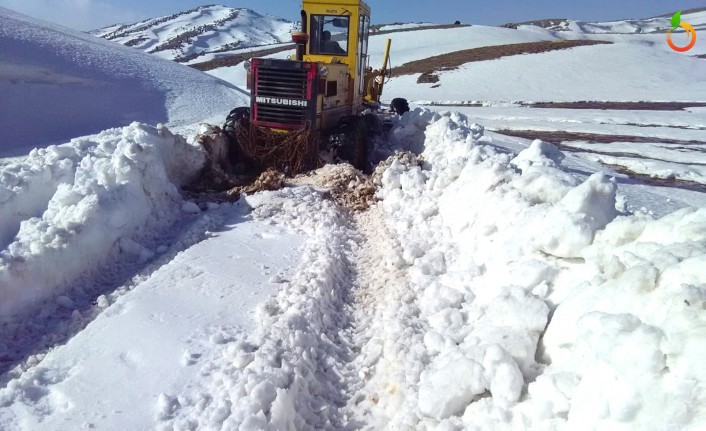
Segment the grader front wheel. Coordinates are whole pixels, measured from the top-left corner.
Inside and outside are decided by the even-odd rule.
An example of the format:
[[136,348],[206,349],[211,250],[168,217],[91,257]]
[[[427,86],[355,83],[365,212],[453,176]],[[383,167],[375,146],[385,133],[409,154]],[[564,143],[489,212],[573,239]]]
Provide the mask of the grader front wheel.
[[230,111],[222,128],[222,132],[227,136],[229,142],[228,149],[228,158],[233,173],[242,175],[243,174],[247,175],[259,172],[261,169],[260,163],[248,156],[244,150],[242,139],[246,136],[250,126],[250,107],[239,107]]

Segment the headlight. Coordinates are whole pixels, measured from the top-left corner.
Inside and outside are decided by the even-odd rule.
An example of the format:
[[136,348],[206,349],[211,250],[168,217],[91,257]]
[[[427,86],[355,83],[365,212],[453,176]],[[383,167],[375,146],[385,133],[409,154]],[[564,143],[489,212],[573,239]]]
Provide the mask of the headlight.
[[320,75],[325,77],[326,76],[328,75],[328,71],[329,72],[327,67],[324,66],[320,68]]
[[251,64],[250,60],[246,60],[243,64],[244,69],[249,72],[251,71]]

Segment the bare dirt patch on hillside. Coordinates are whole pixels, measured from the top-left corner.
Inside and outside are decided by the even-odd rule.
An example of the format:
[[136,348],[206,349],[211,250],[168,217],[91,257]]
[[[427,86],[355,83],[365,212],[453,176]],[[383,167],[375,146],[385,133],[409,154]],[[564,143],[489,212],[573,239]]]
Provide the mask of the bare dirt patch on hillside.
[[522,106],[526,106],[536,108],[565,109],[588,109],[611,110],[642,110],[665,111],[677,111],[695,107],[706,107],[706,102],[649,102],[645,101],[627,102],[591,101],[579,101],[577,102],[550,102],[522,103]]
[[607,164],[603,165],[619,173],[625,174],[632,179],[644,184],[659,186],[664,187],[669,187],[682,189],[704,193],[706,192],[706,185],[695,182],[673,178],[659,178],[644,174],[635,172],[624,166]]
[[704,144],[704,142],[698,141],[690,141],[640,136],[598,134],[575,132],[557,131],[523,130],[505,129],[494,131],[503,135],[529,139],[539,139],[557,145],[567,141],[584,141],[598,143],[629,142],[632,143],[660,143],[689,146],[688,145]]
[[192,67],[201,71],[206,71],[224,67],[235,66],[242,62],[252,58],[261,57],[289,50],[293,50],[295,47],[294,43],[282,46],[271,48],[255,50],[244,53],[236,54],[196,64],[190,65]]
[[563,40],[561,41],[547,41],[500,45],[468,49],[431,57],[406,63],[401,66],[392,69],[392,76],[419,74],[423,76],[422,82],[435,82],[433,76],[438,72],[446,70],[453,70],[466,63],[493,60],[509,56],[528,54],[535,54],[584,46],[603,44],[609,44],[613,42],[594,40]]

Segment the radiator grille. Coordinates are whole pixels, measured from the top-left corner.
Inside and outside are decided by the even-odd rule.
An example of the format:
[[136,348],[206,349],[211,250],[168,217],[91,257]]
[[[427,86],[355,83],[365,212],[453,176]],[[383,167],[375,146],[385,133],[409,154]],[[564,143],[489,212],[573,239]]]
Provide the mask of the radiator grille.
[[[303,100],[307,100],[307,79],[308,69],[278,68],[259,66],[257,70],[256,96]],[[288,106],[260,103],[257,107],[255,121],[299,125],[305,125],[308,107],[296,106]]]

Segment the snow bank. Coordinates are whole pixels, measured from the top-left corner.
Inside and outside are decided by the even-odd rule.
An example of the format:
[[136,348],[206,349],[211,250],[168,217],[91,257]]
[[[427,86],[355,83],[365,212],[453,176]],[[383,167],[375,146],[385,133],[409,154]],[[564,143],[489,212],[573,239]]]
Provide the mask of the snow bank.
[[[393,162],[382,176],[381,205],[387,215],[387,226],[400,241],[388,258],[388,266],[405,270],[409,277],[407,300],[393,313],[376,310],[376,318],[382,319],[377,350],[405,358],[402,363],[383,357],[376,360],[365,390],[380,397],[359,407],[359,412],[381,427],[423,426],[450,429],[602,428],[623,429],[699,429],[706,424],[706,380],[698,364],[706,350],[703,314],[706,286],[706,210],[684,209],[655,221],[642,215],[621,214],[616,208],[616,183],[599,173],[582,180],[562,170],[563,154],[550,144],[538,141],[515,156],[500,149],[463,115],[452,113],[435,114],[419,109],[404,115],[390,136],[399,148],[423,148],[423,162],[408,158]],[[421,144],[417,131],[425,130],[425,141]]]
[[[561,372],[568,372],[581,379],[572,390],[574,396],[567,424],[574,427],[589,420],[601,428],[627,422],[638,429],[664,429],[676,426],[683,429],[701,429],[706,421],[704,406],[706,376],[700,364],[706,352],[706,325],[703,314],[706,298],[706,209],[684,209],[657,220],[644,219],[637,217],[621,217],[597,235],[593,244],[584,251],[586,262],[596,274],[576,288],[561,302],[544,337],[545,350],[544,355],[552,364],[547,370],[548,377],[557,374],[557,365],[561,365]],[[539,403],[548,403],[544,393]]]
[[214,116],[222,119],[233,106],[243,105],[246,98],[231,86],[202,72],[86,34],[30,18],[0,7],[0,43],[2,54],[0,61],[0,92],[2,96],[0,107],[0,157],[26,155],[32,148],[67,142],[71,138],[97,133],[108,128],[126,126],[135,121],[151,124],[165,123],[172,127],[193,124]]
[[0,317],[7,317],[38,301],[59,293],[76,277],[84,272],[96,270],[117,253],[138,253],[149,257],[150,251],[139,245],[139,238],[173,222],[179,211],[181,198],[177,187],[194,176],[205,162],[202,153],[179,136],[173,136],[164,126],[153,127],[135,123],[128,127],[104,131],[97,135],[73,140],[68,144],[35,150],[25,159],[0,168],[1,235],[0,268]]

